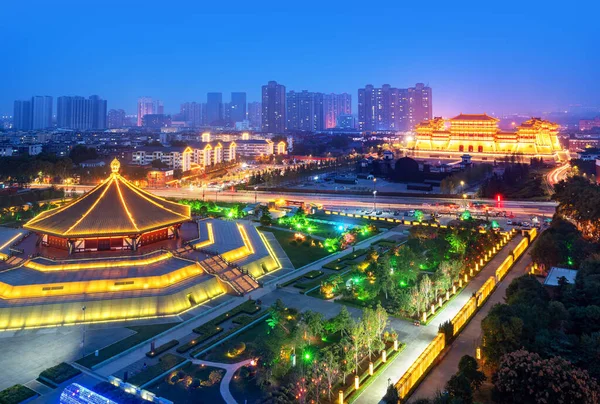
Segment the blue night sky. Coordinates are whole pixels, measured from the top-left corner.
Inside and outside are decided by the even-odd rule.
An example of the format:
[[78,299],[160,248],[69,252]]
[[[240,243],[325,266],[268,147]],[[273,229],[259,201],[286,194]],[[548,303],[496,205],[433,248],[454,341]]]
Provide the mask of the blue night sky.
[[433,90],[434,115],[448,115],[460,112],[523,113],[564,109],[573,104],[600,107],[599,2],[484,1],[465,2],[377,1],[197,1],[35,1],[5,0],[0,7],[0,36],[3,50],[0,65],[0,113],[12,113],[12,101],[38,95],[99,95],[108,100],[108,108],[122,108],[134,114],[137,97],[145,95],[163,100],[167,113],[178,112],[181,101],[206,101],[206,92],[222,91],[227,102],[231,91],[247,91],[249,101],[259,101],[261,85],[274,79],[292,90],[351,93],[356,106],[357,89],[366,84],[408,87],[417,82],[429,83]]

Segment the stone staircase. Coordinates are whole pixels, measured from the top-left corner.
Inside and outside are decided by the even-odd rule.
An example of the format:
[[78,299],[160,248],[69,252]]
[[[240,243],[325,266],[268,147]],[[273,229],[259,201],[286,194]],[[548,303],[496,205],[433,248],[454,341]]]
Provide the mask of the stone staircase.
[[198,263],[208,273],[212,274],[228,284],[241,296],[254,290],[260,286],[255,278],[248,272],[234,264],[227,261],[219,255],[214,255]]

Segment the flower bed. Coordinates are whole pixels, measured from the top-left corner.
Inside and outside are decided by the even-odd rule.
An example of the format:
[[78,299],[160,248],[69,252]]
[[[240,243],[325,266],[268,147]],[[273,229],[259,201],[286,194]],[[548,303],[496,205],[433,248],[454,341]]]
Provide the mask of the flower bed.
[[172,340],[158,347],[153,350],[146,353],[146,357],[153,358],[167,351],[175,346],[179,344],[179,341],[175,339]]
[[185,361],[185,358],[172,354],[168,353],[159,359],[159,363],[148,367],[140,372],[132,376],[128,381],[131,384],[138,386],[140,386],[148,382],[181,363]]
[[40,377],[45,381],[50,382],[56,386],[82,373],[81,371],[66,363],[63,362],[58,365],[47,369],[40,373]]

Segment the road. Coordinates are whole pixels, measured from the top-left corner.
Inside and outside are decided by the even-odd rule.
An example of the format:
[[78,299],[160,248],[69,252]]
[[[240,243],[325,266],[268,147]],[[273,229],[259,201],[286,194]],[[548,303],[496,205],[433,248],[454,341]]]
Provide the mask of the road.
[[566,178],[570,168],[570,164],[565,164],[563,165],[558,167],[549,172],[546,177],[547,183],[552,186],[562,180]]
[[[323,205],[327,209],[340,209],[373,208],[374,198],[370,196],[352,195],[324,195],[317,193],[297,193],[285,192],[279,193],[259,191],[203,191],[198,188],[164,188],[162,189],[149,189],[152,193],[165,197],[179,198],[202,199],[209,201],[236,202],[250,203],[259,202],[266,202],[283,198],[293,200],[300,200]],[[488,199],[470,199],[469,202],[483,202],[499,210],[512,212],[516,216],[552,216],[556,206],[556,202],[506,201],[498,202]],[[435,209],[436,204],[451,202],[456,203],[462,203],[462,199],[458,198],[399,197],[378,196],[376,200],[376,205],[383,209],[401,210],[416,209]],[[69,188],[79,192],[86,192],[94,187],[90,185],[78,185]],[[33,184],[32,187],[40,187]]]

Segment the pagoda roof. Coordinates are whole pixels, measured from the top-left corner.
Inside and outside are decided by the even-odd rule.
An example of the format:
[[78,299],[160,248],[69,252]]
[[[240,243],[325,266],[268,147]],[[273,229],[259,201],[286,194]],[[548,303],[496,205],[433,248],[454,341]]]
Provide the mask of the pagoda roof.
[[452,121],[493,121],[497,122],[500,120],[498,119],[490,116],[485,113],[481,114],[466,114],[460,113],[460,114],[449,120]]
[[111,165],[113,172],[108,178],[89,192],[68,205],[43,212],[23,226],[27,229],[36,232],[67,238],[100,237],[137,235],[187,221],[191,218],[190,207],[167,200],[140,189],[118,174],[119,164],[115,159]]

